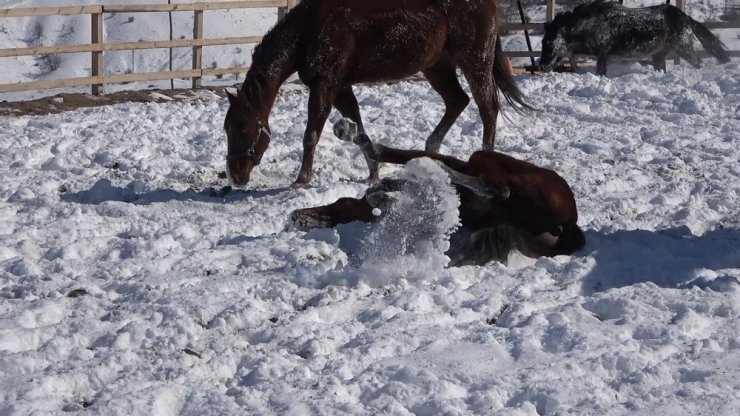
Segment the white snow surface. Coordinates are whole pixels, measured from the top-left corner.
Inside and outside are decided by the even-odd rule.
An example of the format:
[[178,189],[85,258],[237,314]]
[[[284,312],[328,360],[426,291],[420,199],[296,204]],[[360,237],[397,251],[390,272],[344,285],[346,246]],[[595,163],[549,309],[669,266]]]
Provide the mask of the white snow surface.
[[[383,414],[456,415],[469,414],[738,415],[740,407],[740,63],[718,66],[708,61],[702,71],[680,65],[663,74],[635,64],[608,78],[585,73],[517,77],[518,83],[541,111],[499,119],[497,150],[558,171],[573,187],[588,245],[575,255],[532,260],[513,253],[506,264],[443,268],[445,235],[455,226],[456,201],[442,172],[428,160],[401,169],[385,165],[381,174],[422,177],[420,192],[404,194],[391,222],[304,233],[285,230],[289,211],[364,193],[366,165],[357,148],[334,138],[327,127],[318,148],[314,183],[308,189],[288,189],[299,167],[307,94],[298,87],[283,88],[270,117],[274,140],[248,187],[221,196],[226,140],[221,128],[228,101],[206,94],[195,100],[88,108],[50,116],[0,117],[0,415],[54,414],[79,411],[99,415]],[[355,87],[370,136],[383,144],[418,149],[444,112],[441,101],[425,82]],[[464,159],[480,147],[482,125],[472,104],[452,128],[441,151]],[[87,294],[67,296],[79,288]]]

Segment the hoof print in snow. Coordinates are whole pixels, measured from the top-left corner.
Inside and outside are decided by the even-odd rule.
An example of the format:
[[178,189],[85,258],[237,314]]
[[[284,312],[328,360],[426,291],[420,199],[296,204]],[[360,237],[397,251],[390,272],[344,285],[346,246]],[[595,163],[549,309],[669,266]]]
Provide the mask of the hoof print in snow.
[[227,175],[225,171],[222,171],[217,174],[217,175],[219,179],[227,179]]
[[213,197],[224,197],[230,193],[231,192],[233,188],[230,186],[225,186],[218,190],[217,190],[213,188],[209,188],[210,196]]
[[69,191],[69,187],[65,184],[63,184],[59,186],[58,191],[61,194],[67,193]]
[[74,298],[80,297],[88,294],[88,290],[81,288],[79,289],[75,289],[71,291],[67,294],[67,297]]
[[186,348],[182,350],[185,354],[197,357],[197,358],[201,358],[202,356],[201,354],[191,349],[187,348]]
[[84,400],[80,402],[69,403],[63,406],[61,410],[64,412],[77,412],[81,410],[85,409],[89,407],[93,404],[91,401]]
[[271,323],[277,323],[279,320],[279,318],[277,317],[270,317],[269,320]]

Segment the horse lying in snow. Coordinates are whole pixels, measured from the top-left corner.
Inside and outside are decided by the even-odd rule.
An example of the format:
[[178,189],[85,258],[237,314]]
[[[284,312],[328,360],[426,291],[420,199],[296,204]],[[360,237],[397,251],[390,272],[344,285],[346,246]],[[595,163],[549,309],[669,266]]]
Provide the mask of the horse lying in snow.
[[564,57],[569,57],[576,72],[574,55],[578,54],[595,55],[597,59],[597,74],[606,75],[608,57],[613,55],[634,58],[652,57],[652,63],[655,69],[665,71],[666,56],[673,51],[696,68],[700,68],[701,60],[693,47],[693,39],[695,35],[705,49],[721,63],[728,63],[730,59],[721,41],[705,26],[693,19],[678,8],[667,4],[641,8],[627,8],[615,2],[599,0],[578,6],[571,12],[563,12],[558,14],[553,21],[545,25],[545,32],[542,42],[542,51],[539,63],[540,68],[545,71],[550,71],[557,62]]
[[[573,253],[585,245],[584,234],[577,224],[578,215],[573,194],[565,180],[553,171],[492,151],[477,151],[466,161],[432,152],[396,149],[373,143],[365,133],[357,133],[357,126],[345,119],[335,124],[334,131],[341,140],[351,140],[361,148],[365,157],[380,163],[404,164],[412,159],[426,157],[438,161],[448,174],[460,198],[459,214],[461,226],[450,238],[450,248],[447,253],[451,260],[450,266],[486,263],[491,260],[505,261],[510,251],[515,248],[528,257],[552,256]],[[378,218],[378,214],[387,208],[393,199],[386,193],[401,190],[403,183],[387,178],[369,188],[362,199],[342,198],[329,205],[296,210],[291,213],[292,226],[301,230],[330,227],[355,221],[372,222]]]

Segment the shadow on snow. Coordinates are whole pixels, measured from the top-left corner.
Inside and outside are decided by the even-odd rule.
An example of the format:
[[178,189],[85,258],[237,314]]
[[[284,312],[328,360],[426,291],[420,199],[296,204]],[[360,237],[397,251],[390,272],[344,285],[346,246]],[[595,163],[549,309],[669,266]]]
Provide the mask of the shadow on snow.
[[730,274],[716,271],[725,269],[740,268],[740,229],[720,229],[707,232],[700,236],[696,236],[686,227],[681,227],[657,231],[635,230],[625,230],[607,234],[592,231],[587,233],[588,246],[595,261],[595,266],[584,278],[582,285],[582,293],[587,294],[644,282],[650,282],[662,287],[673,288],[684,288],[697,287],[723,291],[738,284],[738,279]]
[[90,189],[62,195],[61,199],[66,202],[96,205],[109,201],[130,203],[137,205],[145,205],[175,201],[188,201],[214,203],[229,203],[247,199],[256,199],[276,195],[286,190],[288,188],[264,190],[241,190],[228,187],[221,189],[210,187],[200,191],[190,189],[180,192],[168,189],[161,189],[140,193],[128,188],[115,186],[107,179],[99,179]]

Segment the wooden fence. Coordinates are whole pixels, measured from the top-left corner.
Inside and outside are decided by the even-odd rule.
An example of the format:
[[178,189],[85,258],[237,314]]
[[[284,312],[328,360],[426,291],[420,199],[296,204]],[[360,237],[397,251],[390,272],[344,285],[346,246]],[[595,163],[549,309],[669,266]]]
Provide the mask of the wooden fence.
[[[0,57],[37,56],[50,54],[90,52],[91,56],[91,76],[85,77],[0,84],[0,93],[86,86],[92,86],[92,93],[98,95],[103,93],[103,84],[191,78],[193,88],[199,88],[203,77],[245,73],[249,67],[202,68],[202,47],[208,46],[258,43],[262,37],[256,36],[203,39],[204,12],[212,10],[263,8],[277,8],[279,19],[300,1],[298,0],[244,0],[217,2],[209,1],[181,4],[141,5],[108,5],[57,7],[0,9],[0,18],[73,15],[89,15],[91,20],[91,42],[88,44],[0,49]],[[120,13],[184,12],[192,10],[194,19],[193,39],[111,43],[104,40],[103,19],[104,14]],[[109,51],[173,48],[192,47],[192,68],[187,70],[118,74],[104,74],[104,52]],[[502,23],[502,30],[511,31],[529,30],[542,31],[545,23]],[[505,51],[508,57],[539,57],[540,51]],[[710,28],[740,28],[740,22],[710,22],[706,24]],[[546,21],[551,21],[555,15],[555,0],[547,0]],[[677,0],[677,6],[683,8],[685,0]],[[740,51],[731,51],[731,56],[740,56]]]
[[[68,15],[91,15],[91,43],[87,44],[74,45],[0,49],[0,58],[7,57],[69,53],[90,52],[92,65],[91,76],[86,77],[5,84],[0,84],[0,92],[11,92],[73,87],[91,85],[93,94],[97,95],[102,93],[104,84],[175,79],[192,78],[192,88],[200,88],[202,77],[246,72],[249,67],[202,68],[202,47],[209,46],[258,43],[263,37],[255,36],[203,39],[204,11],[214,10],[264,8],[277,8],[279,19],[299,0],[249,0],[245,1],[211,2],[199,2],[184,4],[138,5],[108,5],[61,7],[0,9],[0,18],[9,17],[53,16]],[[103,30],[103,15],[113,13],[185,12],[192,11],[194,19],[193,39],[110,43],[104,41]],[[192,47],[192,69],[184,70],[122,74],[105,74],[103,65],[104,51],[111,51],[172,48],[177,47]]]

